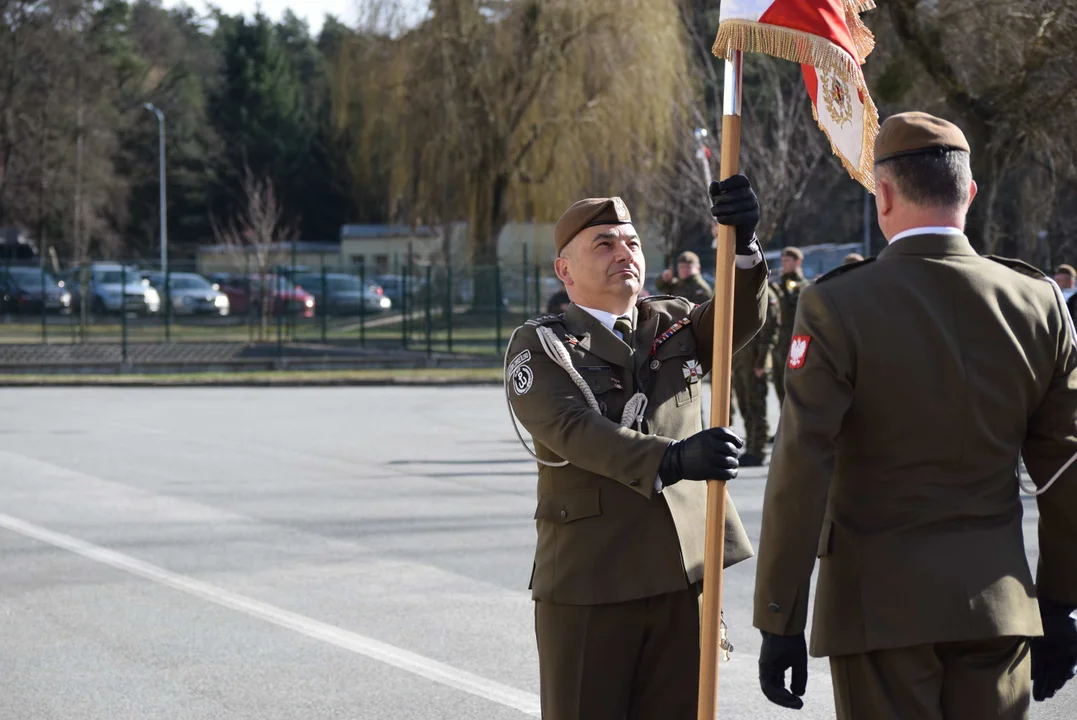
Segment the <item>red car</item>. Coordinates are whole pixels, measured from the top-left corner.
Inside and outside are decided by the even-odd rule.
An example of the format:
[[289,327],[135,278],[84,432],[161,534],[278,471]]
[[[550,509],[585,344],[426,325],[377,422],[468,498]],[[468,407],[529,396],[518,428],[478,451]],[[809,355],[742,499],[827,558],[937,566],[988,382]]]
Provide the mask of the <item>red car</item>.
[[315,300],[312,295],[286,278],[271,273],[261,277],[257,274],[219,274],[210,275],[211,280],[219,286],[219,290],[228,296],[232,315],[257,314],[262,305],[262,293],[263,287],[269,298],[269,312],[272,316],[294,314],[299,317],[310,318],[315,316]]

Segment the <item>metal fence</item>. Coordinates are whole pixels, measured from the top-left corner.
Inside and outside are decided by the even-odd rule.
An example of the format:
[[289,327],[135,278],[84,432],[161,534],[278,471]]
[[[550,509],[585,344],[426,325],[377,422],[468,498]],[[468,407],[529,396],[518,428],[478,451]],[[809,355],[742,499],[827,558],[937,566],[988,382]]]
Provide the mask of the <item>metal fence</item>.
[[138,261],[96,262],[57,271],[50,267],[14,262],[0,262],[0,343],[79,344],[99,343],[120,344],[126,349],[132,343],[185,343],[214,342],[336,345],[462,353],[502,353],[512,329],[529,317],[545,311],[550,296],[562,287],[550,270],[526,263],[461,269],[405,263],[396,273],[375,273],[364,267],[322,263],[318,267],[276,264],[261,268],[250,261],[228,272],[197,272],[194,262],[170,261],[164,274],[157,263]]

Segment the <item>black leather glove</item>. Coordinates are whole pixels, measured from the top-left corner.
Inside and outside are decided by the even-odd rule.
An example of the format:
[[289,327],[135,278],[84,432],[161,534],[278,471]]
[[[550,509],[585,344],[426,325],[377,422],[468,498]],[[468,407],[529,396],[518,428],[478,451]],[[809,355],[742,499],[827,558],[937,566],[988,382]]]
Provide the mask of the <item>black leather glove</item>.
[[659,467],[659,476],[664,486],[670,486],[683,479],[692,480],[731,480],[736,477],[739,464],[739,450],[743,445],[743,441],[727,428],[710,428],[702,431],[683,440],[673,442],[668,447]]
[[1031,639],[1031,673],[1033,688],[1033,696],[1036,701],[1043,701],[1050,698],[1077,674],[1077,621],[1072,616],[1074,609],[1041,597],[1039,603],[1044,636]]
[[736,255],[752,255],[759,249],[755,233],[760,217],[760,208],[758,199],[746,176],[738,174],[720,182],[712,182],[709,188],[712,204],[711,212],[717,222],[723,225],[731,225],[736,227]]
[[[800,698],[805,694],[807,678],[807,651],[804,633],[788,636],[777,635],[761,630],[762,642],[759,663],[759,674],[761,689],[769,701],[783,707],[800,710],[803,706],[803,702]],[[792,671],[789,691],[785,687],[785,670]]]

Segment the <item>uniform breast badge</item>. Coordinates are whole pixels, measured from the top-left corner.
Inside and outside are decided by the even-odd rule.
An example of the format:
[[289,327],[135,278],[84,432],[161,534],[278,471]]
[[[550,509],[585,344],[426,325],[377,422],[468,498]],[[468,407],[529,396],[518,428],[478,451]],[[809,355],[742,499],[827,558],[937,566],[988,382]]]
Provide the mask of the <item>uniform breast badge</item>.
[[692,359],[685,362],[683,369],[684,377],[689,385],[699,382],[702,378],[702,368],[697,360]]

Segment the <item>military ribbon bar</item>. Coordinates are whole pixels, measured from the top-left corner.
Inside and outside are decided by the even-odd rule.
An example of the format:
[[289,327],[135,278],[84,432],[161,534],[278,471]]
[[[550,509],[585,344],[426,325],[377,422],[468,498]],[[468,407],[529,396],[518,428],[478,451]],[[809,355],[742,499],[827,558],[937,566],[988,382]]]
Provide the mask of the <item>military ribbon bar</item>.
[[650,357],[654,356],[659,346],[666,341],[676,333],[691,323],[690,317],[685,317],[675,323],[654,340],[650,353]]

